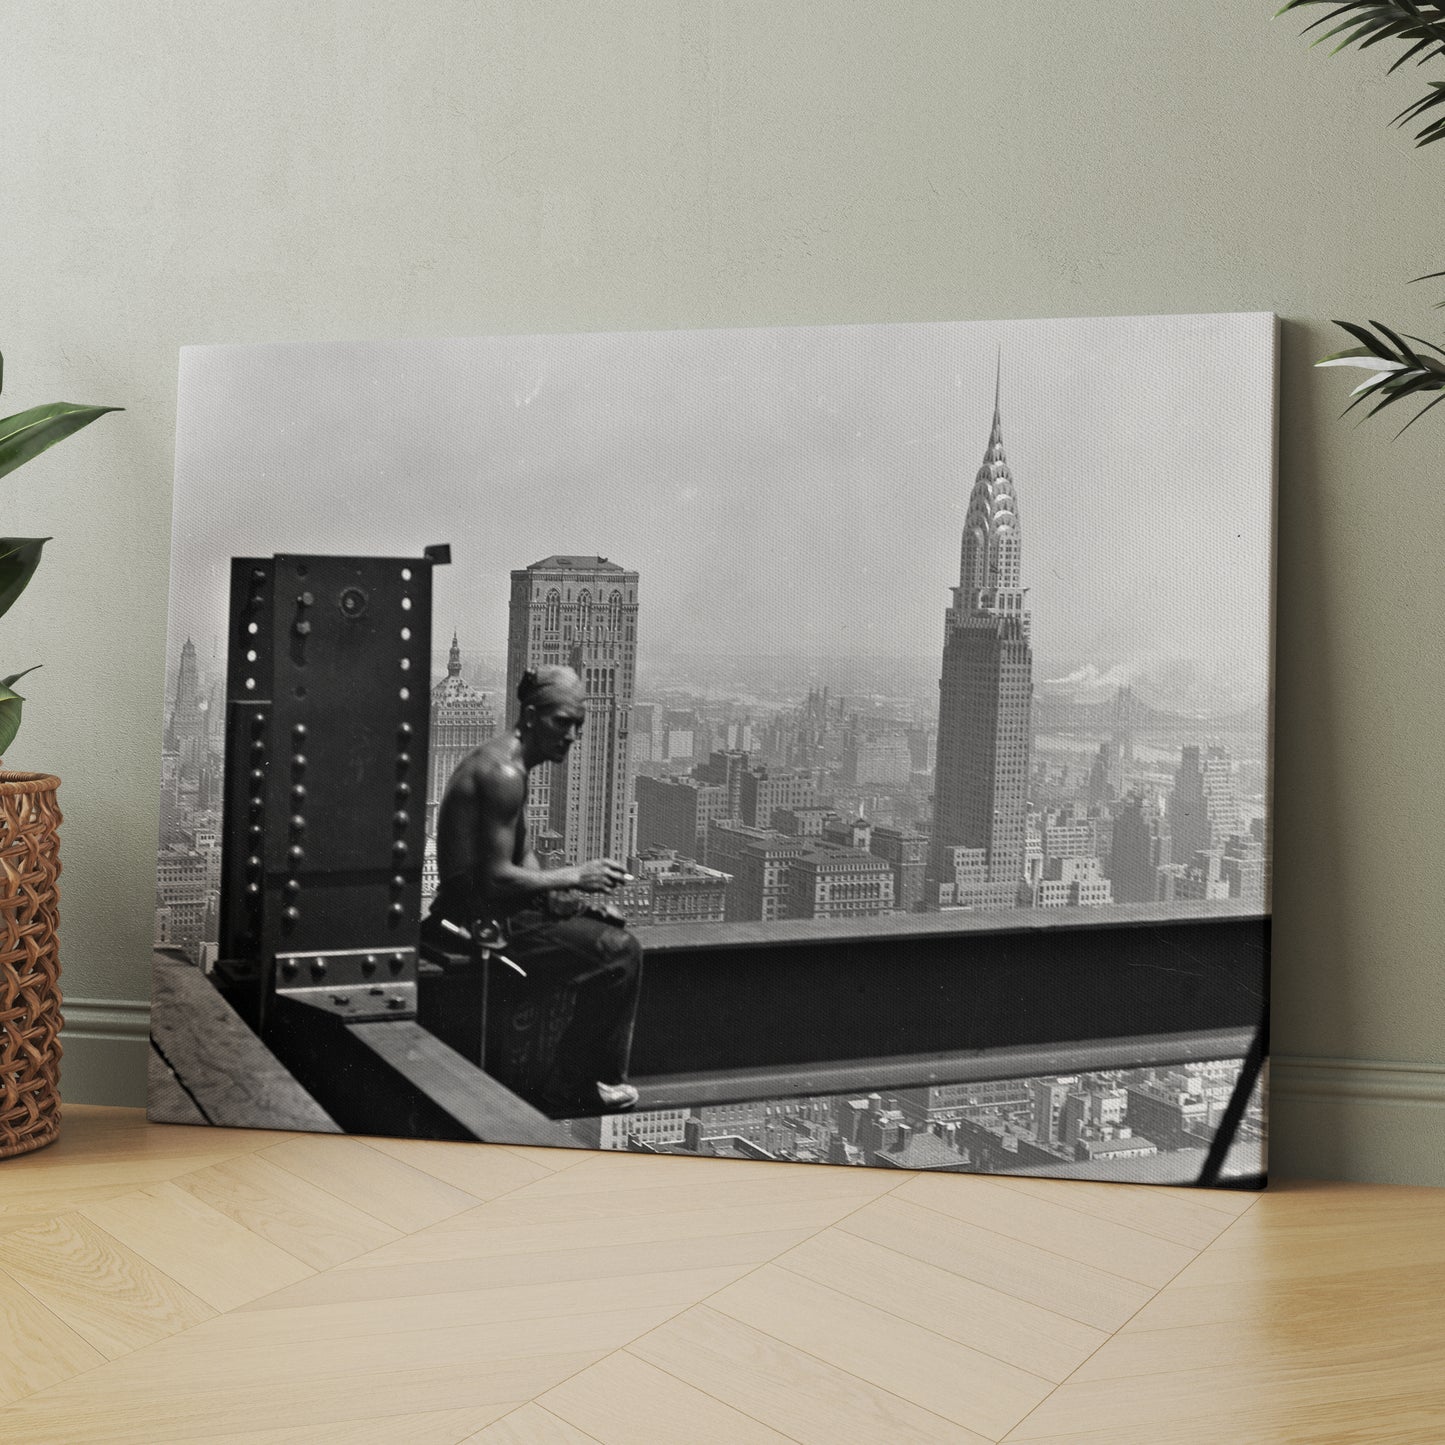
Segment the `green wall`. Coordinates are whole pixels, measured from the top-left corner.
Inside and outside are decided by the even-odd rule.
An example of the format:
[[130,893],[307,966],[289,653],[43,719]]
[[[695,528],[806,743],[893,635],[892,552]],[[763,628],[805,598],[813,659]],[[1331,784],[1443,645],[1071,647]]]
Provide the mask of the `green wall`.
[[1428,303],[1445,289],[1404,282],[1445,265],[1437,221],[1445,148],[1419,153],[1385,122],[1424,85],[1413,69],[1386,81],[1380,56],[1308,52],[1294,17],[1271,21],[1274,0],[1100,0],[1044,9],[965,0],[931,3],[417,0],[49,2],[5,5],[0,227],[0,333],[12,409],[61,397],[128,407],[4,483],[7,529],[56,536],[38,583],[4,625],[6,664],[47,663],[29,682],[28,724],[6,762],[62,775],[67,1098],[137,1102],[146,1018],[177,349],[187,343],[455,334],[1274,309],[1284,317],[1279,535],[1274,1168],[1281,1172],[1445,1183],[1445,1017],[1440,988],[1441,690],[1442,411],[1393,442],[1399,423],[1340,423],[1345,378],[1309,366],[1338,343],[1328,319],[1376,317],[1417,333],[1445,334]]

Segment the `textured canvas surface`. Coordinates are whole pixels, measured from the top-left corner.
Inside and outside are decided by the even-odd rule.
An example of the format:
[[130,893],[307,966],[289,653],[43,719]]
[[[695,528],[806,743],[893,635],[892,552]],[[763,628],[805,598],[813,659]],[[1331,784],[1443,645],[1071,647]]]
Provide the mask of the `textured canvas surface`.
[[[1264,1171],[1262,1056],[1268,956],[1275,319],[1254,314],[192,348],[182,354],[157,908],[157,1024],[151,1116],[902,1167],[1184,1182]],[[629,875],[611,896],[644,958],[631,1065],[639,1107],[609,1114],[549,1103],[544,1074],[577,1043],[589,1004],[459,937],[450,951],[417,951],[420,916],[439,886],[436,826],[448,779],[475,747],[514,724],[523,672],[573,666],[586,694],[585,728],[564,765],[538,767],[527,780],[526,836],[545,869],[615,857]]]

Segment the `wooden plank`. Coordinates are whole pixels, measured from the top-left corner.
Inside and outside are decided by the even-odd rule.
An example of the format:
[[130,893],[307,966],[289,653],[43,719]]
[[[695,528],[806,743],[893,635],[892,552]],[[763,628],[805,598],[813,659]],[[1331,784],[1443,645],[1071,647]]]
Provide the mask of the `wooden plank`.
[[477,1143],[367,1137],[367,1146],[485,1201],[550,1176],[550,1171],[501,1146]]
[[7,1343],[0,1352],[0,1404],[14,1401],[103,1363],[106,1357],[18,1283],[14,1277],[0,1271],[0,1335]]
[[280,1129],[339,1134],[339,1127],[282,1066],[197,968],[157,952],[153,964],[152,1042],[209,1123],[225,1127]]
[[[96,1350],[113,1360],[175,1334],[214,1315],[211,1308],[163,1272],[80,1215],[70,1213],[41,1226],[0,1236],[0,1265]],[[0,1439],[11,1437],[0,1427]]]
[[629,1347],[629,1352],[804,1445],[987,1445],[987,1438],[717,1310],[702,1305],[674,1318]]
[[266,1150],[259,1156],[334,1195],[394,1229],[407,1232],[421,1229],[479,1205],[478,1198],[368,1146],[357,1138],[296,1138]]
[[995,1441],[1019,1422],[1050,1393],[1054,1382],[798,1275],[769,1264],[710,1297],[709,1307],[894,1395],[907,1400]]
[[396,1230],[312,1183],[258,1155],[246,1155],[176,1179],[177,1186],[314,1269],[326,1270],[399,1237]]
[[480,1347],[484,1330],[503,1330],[499,1352],[504,1353],[533,1332],[546,1339],[548,1321],[554,1336],[577,1320],[627,1313],[637,1318],[661,1319],[688,1307],[737,1280],[750,1266],[741,1266],[665,1272],[583,1280],[543,1281],[443,1294],[273,1307],[270,1300],[258,1300],[254,1308],[233,1311],[194,1329],[172,1343],[168,1357],[177,1362],[230,1355],[250,1349],[302,1355],[319,1340],[341,1349],[340,1342],[367,1338],[411,1341],[442,1330],[469,1334]]
[[224,1311],[311,1276],[312,1270],[297,1258],[169,1181],[89,1204],[81,1212],[95,1224],[211,1306]]
[[1025,1243],[1045,1239],[1049,1251],[1156,1289],[1164,1286],[1196,1258],[1197,1250],[1101,1217],[1072,1210],[1062,1204],[1017,1192],[980,1177],[966,1181],[921,1174],[900,1186],[892,1196]]
[[609,1242],[586,1248],[555,1247],[528,1253],[522,1245],[505,1253],[421,1263],[385,1264],[364,1257],[349,1268],[334,1269],[271,1295],[245,1309],[271,1309],[383,1299],[392,1300],[557,1281],[618,1280],[646,1272],[683,1271],[731,1266],[753,1267],[804,1241],[808,1230],[779,1230],[739,1235],[723,1235],[632,1244]]
[[[675,1445],[682,1430],[689,1445],[787,1445],[788,1437],[624,1350],[614,1353],[543,1395],[536,1403],[585,1434],[531,1437],[540,1445],[552,1438],[559,1445],[593,1439],[604,1445]],[[501,1445],[509,1440],[526,1445],[527,1435],[502,1433],[506,1419],[480,1437],[486,1445]]]
[[1110,1338],[1105,1332],[894,1250],[835,1228],[821,1233],[774,1260],[776,1265],[955,1341],[1058,1383],[1065,1379]]
[[534,1403],[528,1403],[478,1433],[467,1437],[460,1445],[599,1445],[594,1436],[586,1434]]
[[1154,1296],[1153,1290],[1115,1274],[1067,1258],[1037,1244],[1015,1240],[924,1207],[888,1196],[840,1220],[839,1228],[1098,1329],[1115,1331]]

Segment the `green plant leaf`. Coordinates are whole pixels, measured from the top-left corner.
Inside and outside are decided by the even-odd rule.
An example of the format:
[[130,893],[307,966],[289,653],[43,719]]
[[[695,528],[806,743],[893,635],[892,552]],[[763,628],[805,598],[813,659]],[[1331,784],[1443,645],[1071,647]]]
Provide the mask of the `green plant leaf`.
[[117,407],[101,407],[59,402],[33,408],[0,421],[0,476],[6,475],[59,441],[79,430],[106,413],[124,409]]
[[13,690],[8,683],[0,683],[0,754],[8,749],[18,732],[21,723],[24,698]]
[[0,616],[4,615],[25,590],[40,561],[41,551],[48,538],[0,538]]

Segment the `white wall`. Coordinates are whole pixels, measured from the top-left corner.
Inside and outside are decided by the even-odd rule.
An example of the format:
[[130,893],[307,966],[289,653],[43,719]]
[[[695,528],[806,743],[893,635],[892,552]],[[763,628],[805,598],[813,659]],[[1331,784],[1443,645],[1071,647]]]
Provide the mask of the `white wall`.
[[1381,51],[1326,59],[1269,0],[1119,0],[1043,9],[966,0],[884,4],[679,0],[308,1],[51,0],[4,6],[5,77],[0,86],[0,330],[10,410],[58,397],[127,407],[3,483],[7,531],[56,536],[36,585],[4,624],[4,663],[46,662],[29,684],[28,724],[6,762],[62,774],[68,1098],[135,1099],[147,993],[176,359],[182,343],[499,332],[1271,309],[1285,316],[1279,582],[1275,1072],[1277,1169],[1445,1182],[1445,1014],[1440,986],[1442,777],[1440,536],[1445,409],[1393,442],[1399,423],[1341,424],[1343,379],[1308,364],[1340,341],[1328,319],[1376,317],[1428,336],[1445,333],[1428,304],[1445,286],[1406,287],[1407,278],[1445,266],[1437,219],[1445,146],[1419,153],[1385,122],[1424,86],[1413,68],[1386,82]]

